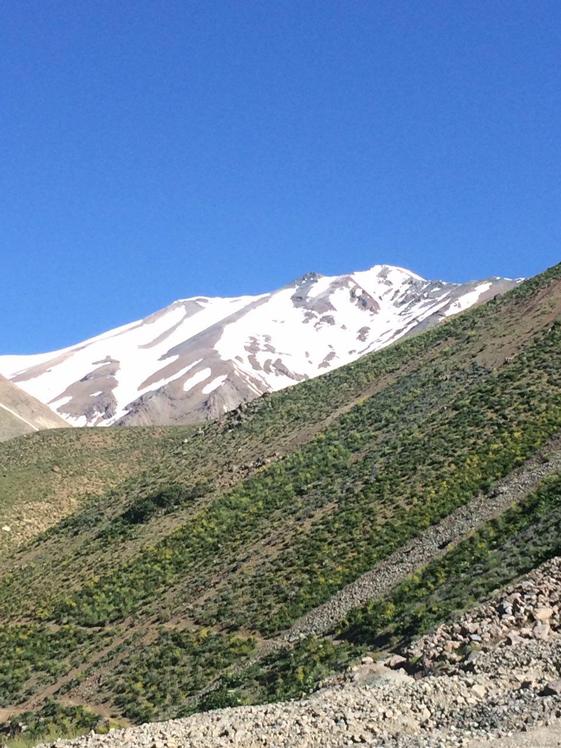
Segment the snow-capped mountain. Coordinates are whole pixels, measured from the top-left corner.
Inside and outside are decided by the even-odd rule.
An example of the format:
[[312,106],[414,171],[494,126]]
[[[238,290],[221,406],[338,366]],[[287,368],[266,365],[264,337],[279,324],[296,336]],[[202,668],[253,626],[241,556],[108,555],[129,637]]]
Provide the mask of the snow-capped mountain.
[[66,349],[43,354],[20,356],[0,356],[0,371],[17,385],[55,410],[69,423],[76,426],[122,424],[189,423],[215,417],[245,401],[336,368],[491,297],[512,288],[517,282],[499,278],[461,284],[426,280],[405,269],[378,264],[367,271],[331,277],[310,273],[278,291],[254,296],[219,298],[200,296],[179,300],[146,318],[115,329]]

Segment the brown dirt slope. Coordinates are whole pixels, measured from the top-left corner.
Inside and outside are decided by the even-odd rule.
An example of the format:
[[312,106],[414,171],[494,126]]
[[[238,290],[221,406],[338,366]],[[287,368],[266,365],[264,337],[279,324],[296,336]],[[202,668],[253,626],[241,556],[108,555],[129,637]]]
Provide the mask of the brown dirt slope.
[[61,428],[67,427],[66,422],[48,407],[33,397],[24,392],[15,385],[0,375],[0,441],[46,429]]

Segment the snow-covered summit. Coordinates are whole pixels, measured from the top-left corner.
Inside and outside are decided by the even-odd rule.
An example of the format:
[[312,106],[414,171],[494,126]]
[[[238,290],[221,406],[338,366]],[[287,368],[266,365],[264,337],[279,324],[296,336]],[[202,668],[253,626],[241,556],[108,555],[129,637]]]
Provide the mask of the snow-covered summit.
[[59,413],[70,425],[94,425],[192,422],[219,415],[243,401],[323,373],[387,345],[400,338],[512,287],[516,282],[496,278],[464,284],[429,281],[408,270],[390,265],[374,265],[370,269],[340,276],[326,276],[311,272],[275,292],[226,298],[197,296],[178,300],[151,315],[59,351],[28,356],[0,356],[0,372]]

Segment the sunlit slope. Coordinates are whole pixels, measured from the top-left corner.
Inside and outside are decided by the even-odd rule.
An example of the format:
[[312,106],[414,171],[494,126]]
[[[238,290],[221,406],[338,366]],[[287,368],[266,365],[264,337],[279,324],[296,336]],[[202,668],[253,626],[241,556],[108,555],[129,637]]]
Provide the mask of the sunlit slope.
[[67,425],[61,417],[35,398],[20,389],[0,375],[0,441],[10,439],[25,434],[33,433],[41,430],[65,427]]
[[0,551],[4,552],[33,537],[77,509],[84,502],[88,502],[132,476],[138,475],[148,469],[160,465],[171,444],[177,443],[189,429],[172,429],[170,434],[164,429],[74,429],[68,428],[37,432],[0,443],[0,527],[10,528],[0,532]]
[[[177,715],[198,707],[204,689],[213,688],[224,671],[266,651],[269,644],[302,616],[437,522],[494,485],[543,449],[561,431],[561,265],[508,294],[431,330],[316,379],[259,400],[219,421],[181,434],[169,431],[160,458],[107,493],[100,495],[2,564],[0,611],[5,623],[3,651],[26,651],[26,666],[14,672],[9,655],[4,656],[4,704],[37,707],[47,694],[135,720]],[[62,652],[54,671],[46,654],[55,647]],[[514,534],[520,529],[516,518],[505,520]],[[548,510],[556,506],[556,493],[547,493]],[[540,531],[531,536],[539,544]]]

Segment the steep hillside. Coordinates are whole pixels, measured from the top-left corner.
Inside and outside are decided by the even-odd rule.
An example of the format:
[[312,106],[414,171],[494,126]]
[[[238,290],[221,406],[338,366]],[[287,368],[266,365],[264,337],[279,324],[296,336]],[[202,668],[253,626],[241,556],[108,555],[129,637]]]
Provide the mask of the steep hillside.
[[189,427],[168,429],[155,427],[128,429],[75,429],[67,428],[32,434],[0,443],[0,554],[35,536],[87,502],[129,479],[151,469],[157,470],[164,462],[171,446],[175,445],[191,431]]
[[480,282],[458,284],[429,281],[401,268],[377,265],[367,271],[329,278],[312,273],[273,293],[233,298],[198,297],[180,300],[150,316],[63,350],[31,356],[0,356],[0,370],[21,387],[55,409],[70,425],[132,425],[193,423],[211,419],[266,392],[276,391],[341,366],[404,336],[427,328],[450,316],[512,288],[517,283],[496,277]]
[[[0,687],[5,711],[41,728],[70,720],[85,728],[111,717],[132,722],[185,715],[209,707],[285,699],[300,695],[365,651],[403,645],[450,615],[560,552],[561,496],[561,265],[506,294],[418,336],[407,339],[318,378],[249,403],[213,423],[181,432],[170,429],[159,459],[108,492],[92,498],[76,512],[0,563],[1,662]],[[301,623],[370,571],[376,581],[368,593],[315,629],[301,629]]]
[[68,425],[63,419],[46,406],[10,382],[0,375],[0,441],[46,429],[60,428]]
[[233,709],[219,709],[184,719],[127,729],[56,744],[60,748],[152,748],[156,745],[189,748],[223,748],[240,745],[265,748],[338,748],[357,744],[404,748],[433,748],[437,746],[480,748],[496,745],[520,748],[553,748],[561,738],[561,658],[561,558],[554,558],[492,598],[489,603],[474,607],[456,620],[421,638],[410,651],[376,661],[371,655],[362,656],[350,669],[326,680],[319,691],[306,699]]

